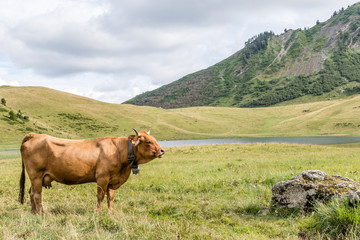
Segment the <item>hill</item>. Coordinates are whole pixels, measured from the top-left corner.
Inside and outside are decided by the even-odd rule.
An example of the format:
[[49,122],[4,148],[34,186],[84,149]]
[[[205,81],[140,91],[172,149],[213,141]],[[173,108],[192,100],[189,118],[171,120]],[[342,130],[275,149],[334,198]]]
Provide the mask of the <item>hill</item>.
[[[172,109],[172,110],[123,104],[110,104],[42,87],[17,87],[1,86],[0,91],[0,98],[6,99],[6,106],[0,104],[0,145],[13,144],[18,145],[25,134],[29,132],[45,133],[60,137],[76,139],[81,138],[90,138],[104,136],[127,136],[133,133],[131,128],[144,129],[150,128],[153,135],[159,140],[186,139],[249,137],[272,136],[305,136],[328,135],[360,135],[360,95],[343,99],[285,106],[258,108],[199,107]],[[12,110],[16,117],[13,121],[10,116]]]
[[228,58],[208,68],[186,76],[176,81],[152,91],[146,92],[124,103],[152,106],[167,108],[175,108],[197,106],[257,107],[273,105],[306,96],[306,101],[324,100],[344,93],[348,95],[360,93],[360,2],[334,13],[330,19],[322,23],[318,22],[310,29],[285,30],[283,34],[277,36],[272,32],[264,32],[246,41],[245,47]]

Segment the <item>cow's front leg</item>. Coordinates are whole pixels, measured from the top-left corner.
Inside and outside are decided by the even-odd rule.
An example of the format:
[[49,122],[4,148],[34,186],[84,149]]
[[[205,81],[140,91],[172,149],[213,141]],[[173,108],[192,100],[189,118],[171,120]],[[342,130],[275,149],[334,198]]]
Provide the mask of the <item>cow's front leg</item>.
[[108,188],[107,192],[108,208],[109,210],[113,210],[113,202],[115,190]]
[[102,180],[98,180],[97,183],[97,208],[96,210],[100,212],[102,208],[102,202],[104,198],[106,193],[107,193],[108,181]]

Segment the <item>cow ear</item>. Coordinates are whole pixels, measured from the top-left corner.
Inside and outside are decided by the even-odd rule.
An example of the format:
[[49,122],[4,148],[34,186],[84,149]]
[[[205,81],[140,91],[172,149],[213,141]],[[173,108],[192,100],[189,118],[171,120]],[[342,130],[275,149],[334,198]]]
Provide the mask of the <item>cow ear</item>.
[[140,140],[137,136],[132,142],[134,146],[137,146],[139,144]]
[[140,141],[140,138],[139,137],[135,135],[130,135],[128,139],[131,141],[134,146],[138,145]]

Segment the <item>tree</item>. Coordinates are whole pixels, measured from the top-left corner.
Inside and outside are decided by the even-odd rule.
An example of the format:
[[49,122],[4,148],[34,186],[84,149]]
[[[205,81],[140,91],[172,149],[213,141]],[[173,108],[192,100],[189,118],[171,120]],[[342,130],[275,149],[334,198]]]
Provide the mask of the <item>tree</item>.
[[17,115],[16,113],[17,117],[17,118],[22,119],[23,119],[23,114],[20,109],[19,111],[18,109]]
[[1,98],[1,104],[5,106],[6,106],[6,102],[5,98]]
[[11,119],[9,120],[16,121],[17,117],[18,116],[14,113],[15,112],[11,110],[9,113],[9,117]]
[[320,21],[318,19],[316,22],[316,25],[319,25],[320,23]]

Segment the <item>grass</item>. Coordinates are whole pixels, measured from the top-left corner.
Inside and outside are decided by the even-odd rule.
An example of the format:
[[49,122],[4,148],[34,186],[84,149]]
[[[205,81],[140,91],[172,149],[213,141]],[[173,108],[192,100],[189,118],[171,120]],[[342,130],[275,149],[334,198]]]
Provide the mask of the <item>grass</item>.
[[302,228],[306,230],[310,234],[316,234],[320,236],[324,239],[360,239],[360,208],[359,210],[360,204],[355,202],[355,206],[349,206],[348,199],[340,199],[336,198],[325,204],[323,203],[318,203],[315,207],[315,213],[304,222]]
[[[12,144],[19,145],[23,136],[27,133],[33,131],[48,134],[59,137],[76,139],[83,138],[91,138],[103,136],[127,136],[133,133],[131,128],[135,127],[140,130],[150,128],[152,133],[159,140],[191,139],[248,137],[285,136],[353,135],[360,135],[360,96],[328,101],[262,108],[252,108],[198,107],[168,110],[151,107],[144,107],[122,104],[110,104],[50,89],[38,87],[4,87],[0,88],[0,98],[5,98],[7,102],[7,107],[1,107],[0,116],[0,127],[1,131],[0,144]],[[9,110],[20,111],[30,118],[28,122],[18,121],[11,121],[7,117]]]
[[[96,184],[88,184],[69,186],[54,183],[52,189],[43,191],[43,203],[46,213],[42,215],[31,215],[28,194],[26,198],[26,204],[20,205],[17,201],[21,162],[19,158],[0,160],[0,186],[0,239],[178,239],[298,239],[298,235],[301,231],[301,223],[308,221],[308,216],[293,214],[285,215],[270,209],[271,189],[276,182],[289,179],[305,170],[318,169],[328,174],[337,174],[360,181],[360,160],[358,156],[359,149],[346,147],[279,144],[231,144],[225,145],[191,146],[167,148],[165,157],[140,166],[141,171],[139,175],[132,175],[127,183],[115,192],[114,212],[108,212],[105,205],[101,213],[95,213],[96,197]],[[27,188],[30,186],[27,178]]]

